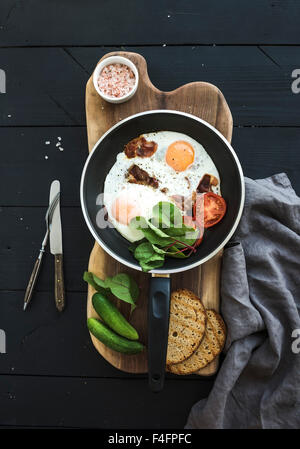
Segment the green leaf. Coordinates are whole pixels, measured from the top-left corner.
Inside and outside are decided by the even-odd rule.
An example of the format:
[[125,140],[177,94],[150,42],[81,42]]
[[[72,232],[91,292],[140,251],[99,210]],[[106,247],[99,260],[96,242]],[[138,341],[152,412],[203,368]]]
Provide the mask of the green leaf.
[[138,260],[143,271],[148,271],[163,265],[165,257],[165,251],[148,242],[145,243],[141,243],[136,249],[134,255],[137,260]]
[[83,276],[83,280],[87,282],[89,284],[96,290],[103,293],[107,293],[107,288],[105,284],[105,281],[103,281],[98,277],[92,273],[90,272],[85,271]]
[[106,294],[109,289],[114,296],[115,296],[119,299],[131,304],[131,311],[133,311],[136,306],[135,303],[137,301],[139,294],[139,289],[136,283],[133,278],[126,274],[121,273],[113,277],[109,277],[104,280],[101,279],[94,274],[90,272],[84,272],[83,279],[99,292]]
[[172,241],[168,235],[164,232],[156,227],[149,221],[147,220],[143,217],[136,217],[130,222],[130,226],[133,226],[142,231],[145,237],[150,243],[161,246],[166,246],[173,242]]
[[169,249],[166,253],[166,257],[167,256],[175,258],[185,258],[189,257],[186,255],[190,252],[189,251],[188,249],[186,252],[180,252],[178,247],[176,246],[174,246],[170,248]]
[[166,251],[165,250],[160,248],[157,246],[153,244],[152,245],[152,246],[155,252],[159,254],[166,254]]
[[164,228],[177,227],[181,228],[182,222],[182,215],[180,209],[171,202],[160,202],[154,206],[152,211],[153,221],[159,228]]
[[141,267],[144,272],[147,272],[153,269],[159,268],[159,267],[163,266],[164,262],[164,258],[162,259],[150,260],[146,262],[142,261],[140,263]]
[[139,289],[135,281],[129,275],[124,273],[120,273],[113,277],[106,278],[105,283],[110,289],[113,295],[122,300],[126,302],[131,304],[132,308],[131,309],[132,311],[136,307],[135,302],[137,301],[139,294]]
[[149,242],[144,242],[146,243],[142,243],[136,247],[134,254],[134,257],[138,260],[140,261],[144,260],[145,261],[151,258],[155,251],[152,244]]
[[178,258],[187,258],[190,251],[188,249],[183,253],[179,251],[188,245],[192,246],[198,236],[198,231],[191,227],[185,226],[180,209],[172,203],[166,202],[160,202],[153,207],[153,215],[150,220],[140,216],[131,220],[130,225],[143,232],[144,236],[143,240],[129,249],[134,253],[134,257],[138,260],[143,271],[148,271],[159,267],[163,265],[166,256]]

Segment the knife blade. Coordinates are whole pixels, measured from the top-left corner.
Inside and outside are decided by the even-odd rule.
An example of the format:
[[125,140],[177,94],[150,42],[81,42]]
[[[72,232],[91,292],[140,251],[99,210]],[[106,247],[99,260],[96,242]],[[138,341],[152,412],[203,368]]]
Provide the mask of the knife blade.
[[[60,210],[60,200],[59,200],[53,214],[52,222],[50,228],[50,252],[54,255],[55,265],[55,297],[56,307],[61,313],[65,307],[65,291],[64,287],[63,264],[63,253],[62,236],[62,232]],[[50,203],[57,193],[60,192],[60,183],[57,179],[51,183],[49,203]]]

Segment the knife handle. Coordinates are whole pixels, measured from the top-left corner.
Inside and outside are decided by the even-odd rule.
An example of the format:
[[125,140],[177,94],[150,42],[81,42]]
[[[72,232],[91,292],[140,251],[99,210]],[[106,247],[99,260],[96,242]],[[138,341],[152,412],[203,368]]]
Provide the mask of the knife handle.
[[54,258],[55,260],[55,297],[56,307],[61,313],[64,309],[65,305],[65,293],[64,286],[63,265],[63,255],[61,254],[56,254]]

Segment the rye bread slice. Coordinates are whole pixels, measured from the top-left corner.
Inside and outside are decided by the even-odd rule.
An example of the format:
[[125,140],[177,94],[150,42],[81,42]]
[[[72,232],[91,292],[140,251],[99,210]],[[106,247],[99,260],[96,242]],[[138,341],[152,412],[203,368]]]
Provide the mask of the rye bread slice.
[[226,326],[223,319],[220,314],[219,314],[213,310],[207,310],[206,313],[207,313],[208,321],[212,326],[217,339],[222,351],[223,348],[225,344],[226,338],[227,333]]
[[208,364],[222,351],[226,338],[226,326],[221,316],[216,312],[212,310],[207,310],[207,319],[205,333],[204,337],[199,346],[190,357],[180,363],[169,365],[168,370],[173,373],[181,375],[186,375],[194,373]]
[[171,296],[170,311],[169,334],[168,338],[167,365],[181,362],[190,356],[199,345],[204,335],[206,323],[206,314],[204,306],[198,297],[191,291],[185,289],[181,289],[176,291],[172,292]]

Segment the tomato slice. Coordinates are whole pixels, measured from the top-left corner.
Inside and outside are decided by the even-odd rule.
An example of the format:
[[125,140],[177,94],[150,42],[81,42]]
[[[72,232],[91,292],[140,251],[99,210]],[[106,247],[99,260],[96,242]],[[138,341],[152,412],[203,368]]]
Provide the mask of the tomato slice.
[[207,228],[211,227],[218,223],[224,216],[227,208],[226,203],[223,197],[212,192],[208,192],[197,196],[193,209],[194,219],[197,223],[197,226]]
[[198,227],[197,223],[193,218],[192,216],[187,216],[187,215],[183,217],[184,224],[189,227],[192,227],[199,230],[199,235],[194,245],[195,248],[199,246],[201,243],[203,239],[204,230],[203,226],[199,227]]

